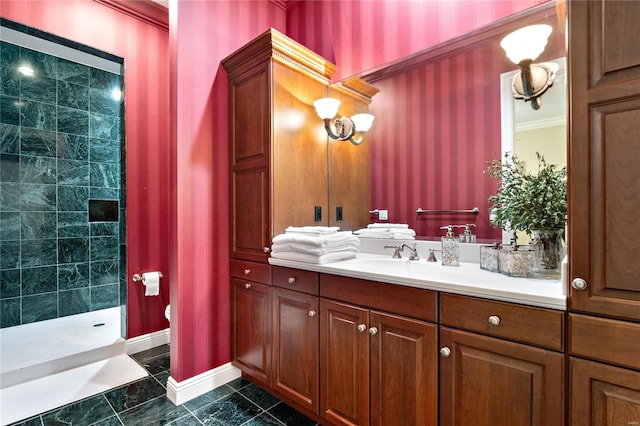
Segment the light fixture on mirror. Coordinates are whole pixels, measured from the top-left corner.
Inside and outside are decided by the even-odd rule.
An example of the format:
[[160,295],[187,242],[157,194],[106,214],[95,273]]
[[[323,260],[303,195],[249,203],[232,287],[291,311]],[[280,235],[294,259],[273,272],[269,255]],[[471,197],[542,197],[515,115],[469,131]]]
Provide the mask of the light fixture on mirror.
[[552,85],[558,65],[553,63],[542,63],[536,64],[532,62],[543,52],[552,29],[549,25],[531,25],[517,30],[504,37],[500,44],[509,59],[520,67],[520,71],[514,77],[512,86],[514,98],[532,102],[531,106],[535,111],[541,107],[541,95]]
[[324,122],[325,128],[330,138],[344,141],[348,140],[355,145],[360,145],[363,141],[363,134],[370,129],[374,119],[373,115],[365,113],[356,114],[351,117],[342,117],[334,121],[335,132],[331,126],[331,121],[336,115],[341,102],[337,99],[331,98],[322,98],[314,101],[314,106],[318,115]]

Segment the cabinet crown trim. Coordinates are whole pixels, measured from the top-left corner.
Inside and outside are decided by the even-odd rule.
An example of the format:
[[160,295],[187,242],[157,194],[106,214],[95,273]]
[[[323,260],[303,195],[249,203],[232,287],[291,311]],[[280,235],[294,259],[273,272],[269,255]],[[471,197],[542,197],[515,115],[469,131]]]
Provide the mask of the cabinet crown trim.
[[270,59],[276,60],[290,66],[295,65],[302,68],[313,77],[329,82],[334,73],[336,66],[311,50],[273,28],[272,27],[223,60],[222,64],[231,78],[249,69],[255,64]]

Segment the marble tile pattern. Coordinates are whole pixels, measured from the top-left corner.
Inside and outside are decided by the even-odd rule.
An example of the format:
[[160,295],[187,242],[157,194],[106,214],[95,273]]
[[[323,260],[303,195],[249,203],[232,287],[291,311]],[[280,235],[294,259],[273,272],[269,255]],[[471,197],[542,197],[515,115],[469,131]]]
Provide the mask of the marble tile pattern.
[[131,356],[149,372],[150,376],[128,384],[38,415],[10,426],[78,425],[123,426],[158,425],[189,426],[215,425],[222,426],[317,426],[316,422],[244,379],[238,379],[180,405],[174,406],[166,396],[166,383],[169,376],[169,345],[163,345]]
[[[121,134],[122,102],[120,98],[121,76],[5,42],[0,44],[0,328],[121,305],[126,299],[126,255],[123,201],[124,194],[121,163],[124,159]],[[115,222],[89,222],[88,205],[90,199],[112,200],[121,204]],[[18,68],[26,65],[34,71],[31,76],[21,73]]]

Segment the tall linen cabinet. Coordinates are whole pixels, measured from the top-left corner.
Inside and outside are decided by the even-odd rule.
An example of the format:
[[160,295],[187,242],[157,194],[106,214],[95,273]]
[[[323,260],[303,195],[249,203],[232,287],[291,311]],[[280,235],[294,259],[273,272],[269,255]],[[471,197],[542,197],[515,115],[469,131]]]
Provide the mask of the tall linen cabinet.
[[[368,150],[366,144],[356,147],[347,142],[329,140],[322,121],[316,114],[313,101],[326,96],[338,97],[342,102],[338,115],[350,116],[357,112],[366,112],[372,95],[378,91],[364,82],[330,85],[335,66],[315,53],[273,29],[269,29],[221,62],[229,79],[230,137],[230,258],[232,309],[232,361],[246,377],[268,389],[285,401],[313,416],[319,414],[319,321],[318,314],[319,292],[316,274],[290,273],[282,268],[272,268],[268,263],[273,236],[284,232],[287,226],[336,225],[349,230],[368,223]],[[343,192],[330,198],[332,173],[339,177]],[[342,216],[338,217],[336,207],[341,207]]]
[[570,422],[572,426],[601,425],[640,425],[640,270],[638,259],[640,248],[640,168],[637,163],[640,152],[640,50],[637,42],[640,17],[640,3],[635,1],[615,1],[594,0],[569,2],[570,137],[569,156],[569,252],[571,284],[569,296]]

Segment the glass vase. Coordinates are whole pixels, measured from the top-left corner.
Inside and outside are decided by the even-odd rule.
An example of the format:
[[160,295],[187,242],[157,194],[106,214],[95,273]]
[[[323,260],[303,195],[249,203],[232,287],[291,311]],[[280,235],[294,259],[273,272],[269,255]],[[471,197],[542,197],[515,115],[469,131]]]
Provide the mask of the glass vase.
[[534,230],[533,246],[535,255],[534,260],[534,270],[537,274],[544,275],[560,276],[560,269],[565,247],[564,240],[564,229],[556,230]]

